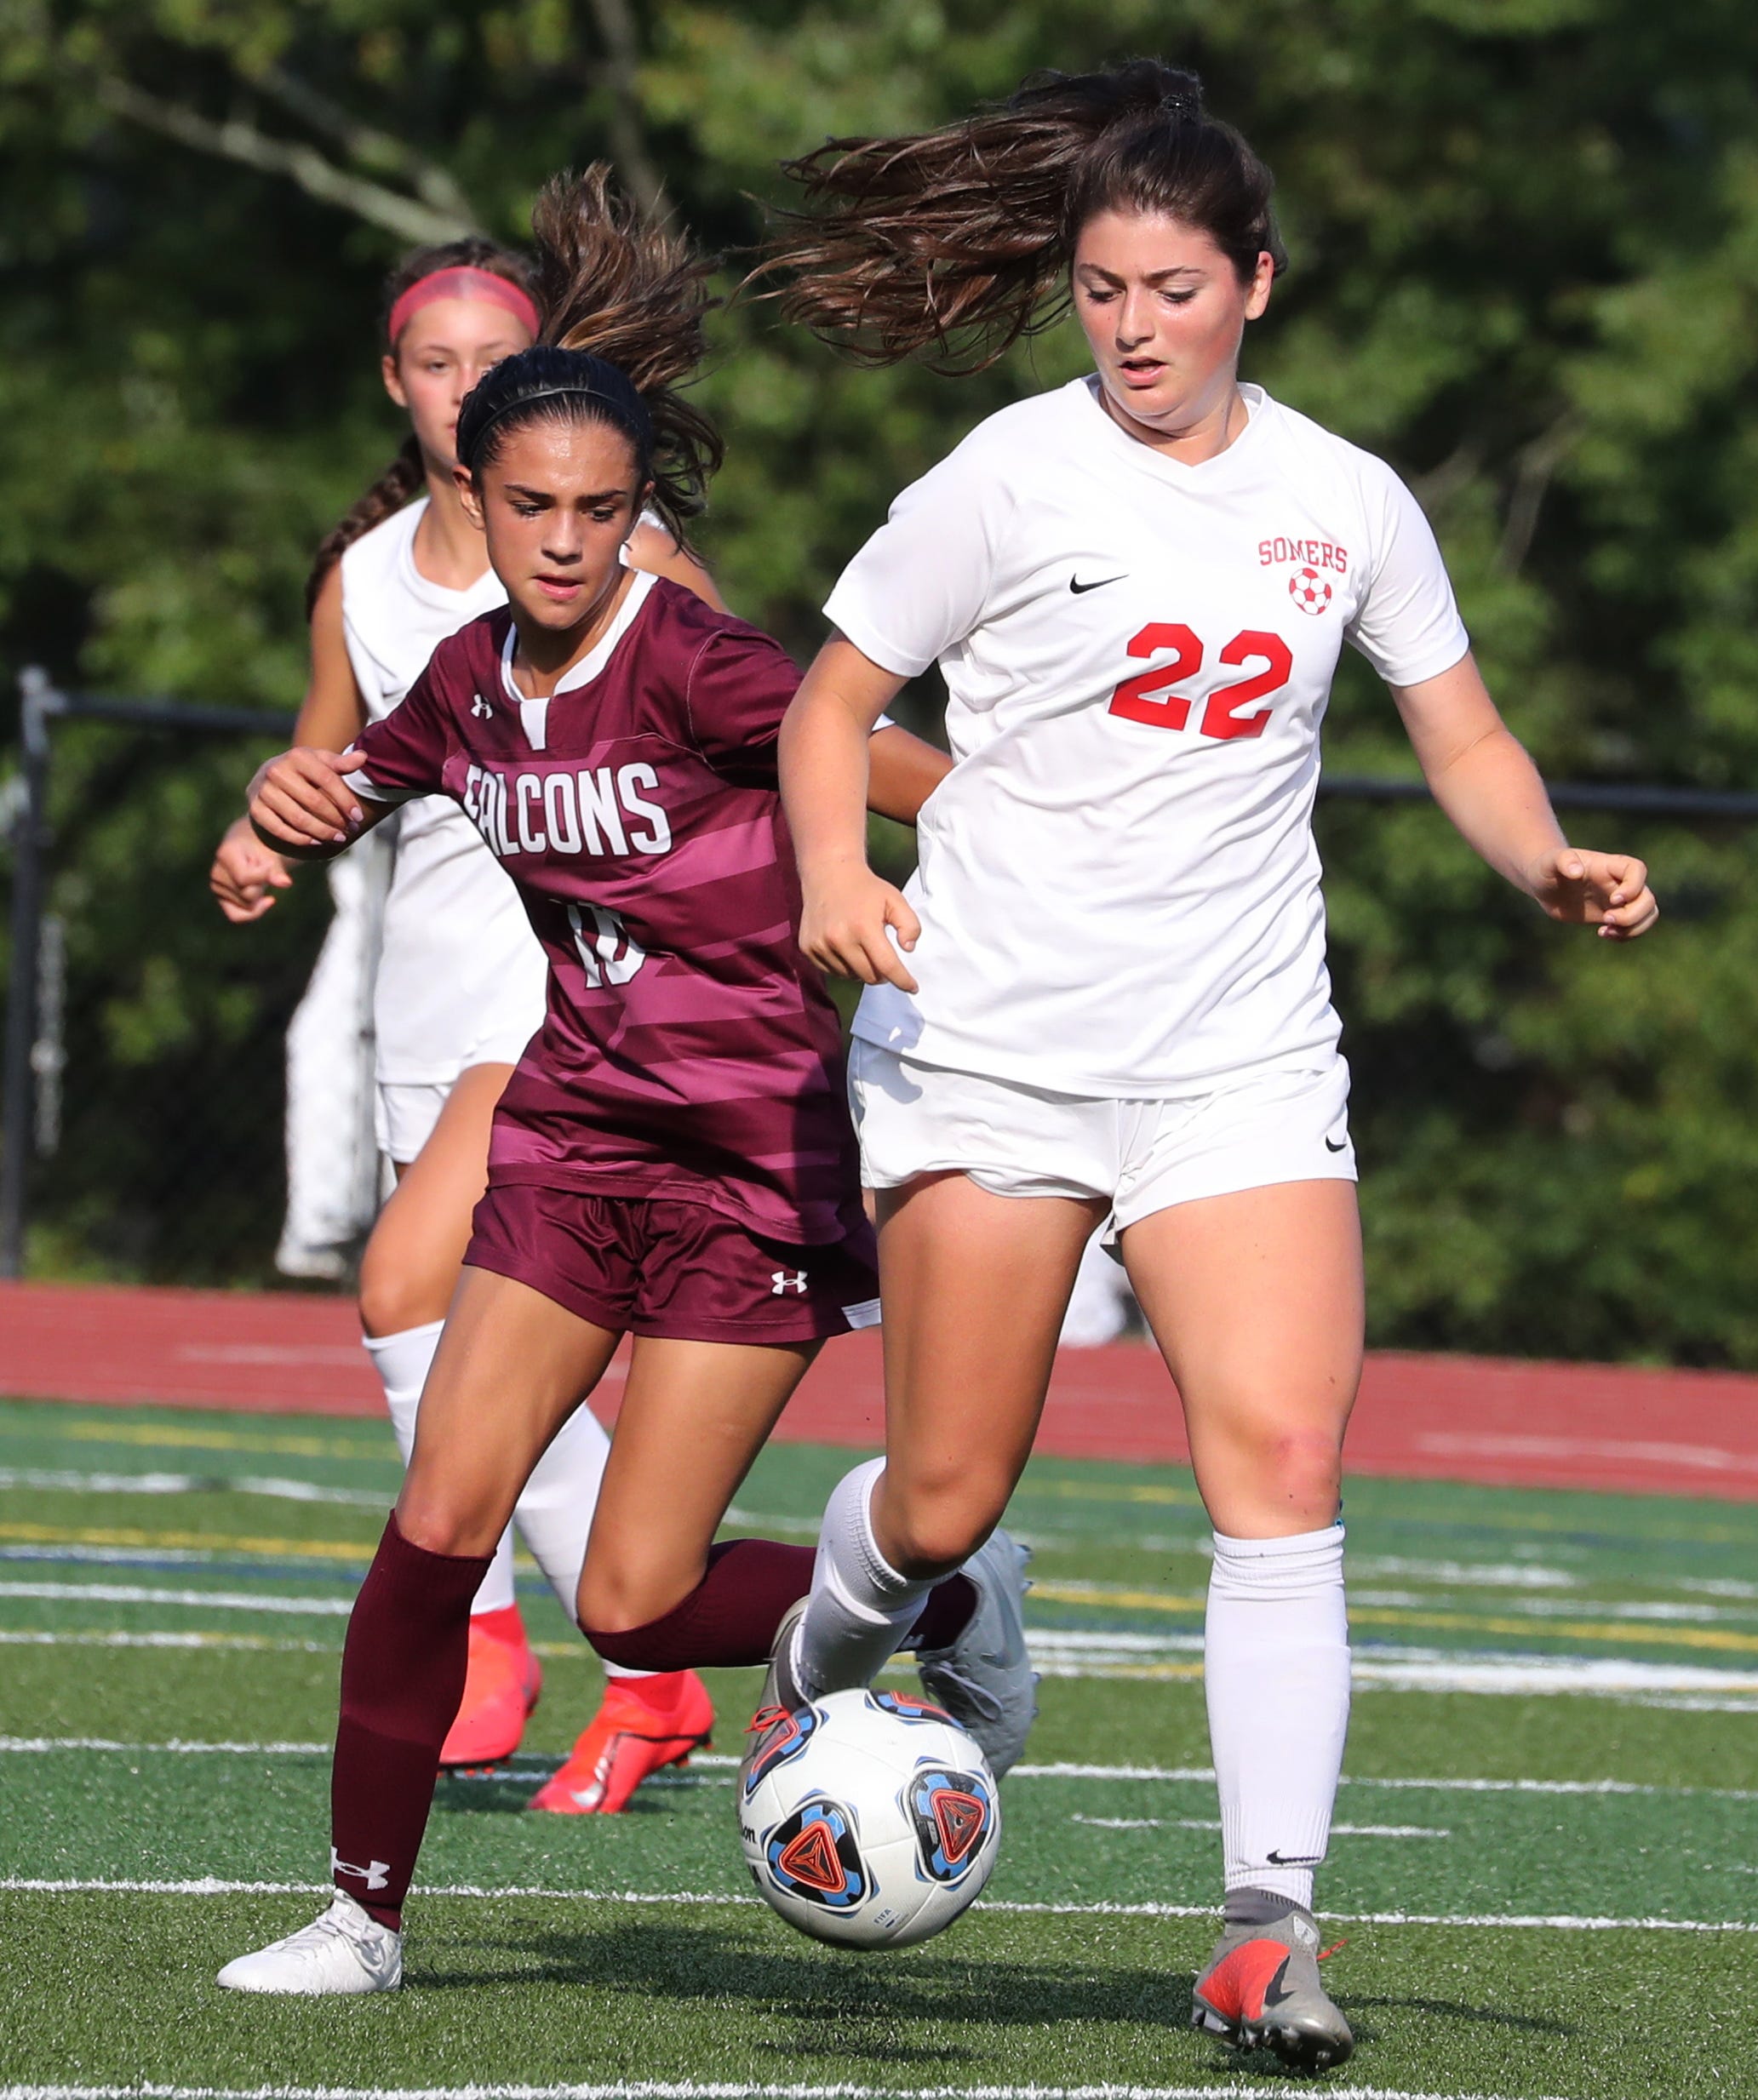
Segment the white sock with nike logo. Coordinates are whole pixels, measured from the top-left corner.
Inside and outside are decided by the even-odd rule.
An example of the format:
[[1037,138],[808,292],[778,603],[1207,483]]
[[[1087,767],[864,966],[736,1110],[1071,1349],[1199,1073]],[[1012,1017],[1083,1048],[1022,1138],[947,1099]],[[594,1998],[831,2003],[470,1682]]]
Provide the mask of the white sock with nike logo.
[[1226,1888],[1263,1890],[1310,1908],[1314,1868],[1325,1857],[1347,1728],[1351,1685],[1343,1567],[1343,1526],[1340,1522],[1322,1531],[1274,1539],[1243,1540],[1217,1534],[1205,1616],[1205,1678],[1212,1754],[1220,1797]]

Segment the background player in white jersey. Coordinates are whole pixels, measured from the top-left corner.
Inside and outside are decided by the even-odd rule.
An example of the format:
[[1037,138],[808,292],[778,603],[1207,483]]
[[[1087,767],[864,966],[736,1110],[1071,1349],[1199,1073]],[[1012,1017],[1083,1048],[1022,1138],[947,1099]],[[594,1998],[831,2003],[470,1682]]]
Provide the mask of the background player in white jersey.
[[[1343,2059],[1354,2039],[1319,1982],[1311,1883],[1326,1852],[1350,1692],[1339,1506],[1341,1450],[1362,1354],[1362,1276],[1344,1070],[1326,970],[1320,867],[1310,831],[1321,718],[1345,639],[1386,679],[1435,798],[1471,845],[1553,917],[1627,941],[1657,916],[1641,862],[1567,844],[1530,759],[1502,724],[1477,672],[1431,529],[1391,470],[1235,377],[1245,325],[1264,312],[1280,260],[1267,172],[1237,133],[1205,116],[1191,77],[1140,60],[1108,73],[1039,81],[1001,108],[920,139],[835,141],[794,167],[812,208],[776,244],[793,318],[881,361],[922,352],[943,369],[979,366],[1070,300],[1090,343],[1095,374],[995,415],[896,502],[826,606],[835,627],[784,727],[782,778],[804,881],[803,947],[823,965],[866,981],[850,1076],[868,1182],[880,1187],[889,1455],[849,1474],[829,1501],[810,1603],[774,1663],[783,1697],[868,1679],[936,1576],[971,1555],[999,1517],[1031,1445],[1062,1307],[1086,1236],[1107,1214],[1183,1404],[1196,1476],[1215,1530],[1205,1672],[1225,1857],[1225,1929],[1194,1997],[1197,2024],[1314,2069]],[[902,683],[939,661],[955,767],[921,814],[919,873],[902,895],[870,873],[862,851],[867,726]],[[995,1697],[1030,1697],[998,1663]]]
[[[359,1290],[362,1325],[406,1462],[413,1445],[416,1410],[485,1180],[489,1123],[507,1079],[543,1016],[546,963],[513,886],[456,804],[435,797],[413,802],[401,814],[374,997],[379,1143],[398,1177],[362,1256]],[[423,249],[406,258],[385,287],[383,382],[413,426],[397,458],[320,546],[309,590],[313,671],[296,730],[299,742],[339,752],[401,701],[440,641],[506,598],[453,479],[459,405],[488,367],[533,340],[540,318],[526,260],[479,237]],[[610,1666],[604,1706],[530,1805],[561,1812],[618,1811],[643,1777],[706,1740],[713,1718],[705,1687],[691,1671],[650,1674]],[[473,1605],[467,1691],[443,1754],[451,1765],[488,1764],[515,1750],[541,1682],[515,1599],[510,1528]],[[590,1410],[580,1409],[557,1438],[520,1497],[514,1522],[570,1616],[609,1441]],[[260,918],[291,874],[240,819],[220,845],[211,881],[223,912],[239,923]],[[633,565],[669,576],[719,605],[707,574],[659,527],[640,524],[629,543]],[[600,260],[607,304],[628,258],[609,240]]]

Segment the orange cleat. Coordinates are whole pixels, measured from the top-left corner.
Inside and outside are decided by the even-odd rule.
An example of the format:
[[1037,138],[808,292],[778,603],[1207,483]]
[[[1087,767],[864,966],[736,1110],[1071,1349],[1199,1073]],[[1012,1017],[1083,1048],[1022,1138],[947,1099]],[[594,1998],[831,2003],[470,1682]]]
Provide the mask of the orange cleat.
[[541,1667],[530,1648],[517,1605],[472,1616],[470,1623],[468,1667],[462,1702],[439,1753],[442,1767],[478,1767],[494,1765],[511,1756],[518,1749],[527,1719],[538,1702],[541,1687]]
[[686,1764],[690,1751],[708,1744],[714,1715],[707,1689],[695,1672],[683,1671],[643,1677],[609,1679],[601,1707],[567,1760],[527,1805],[532,1810],[565,1814],[614,1814],[622,1812],[642,1781],[664,1766]]

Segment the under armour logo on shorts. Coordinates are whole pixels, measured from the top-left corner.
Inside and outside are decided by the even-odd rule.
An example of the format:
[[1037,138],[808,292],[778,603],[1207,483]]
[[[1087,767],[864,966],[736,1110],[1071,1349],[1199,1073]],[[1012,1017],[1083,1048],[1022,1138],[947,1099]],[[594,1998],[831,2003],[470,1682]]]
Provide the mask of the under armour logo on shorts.
[[368,1891],[381,1890],[387,1886],[389,1863],[374,1859],[364,1868],[341,1861],[335,1849],[331,1847],[332,1874],[342,1874],[364,1880]]
[[803,1296],[807,1290],[807,1273],[802,1269],[791,1274],[784,1270],[772,1273],[772,1295],[779,1296],[790,1290]]

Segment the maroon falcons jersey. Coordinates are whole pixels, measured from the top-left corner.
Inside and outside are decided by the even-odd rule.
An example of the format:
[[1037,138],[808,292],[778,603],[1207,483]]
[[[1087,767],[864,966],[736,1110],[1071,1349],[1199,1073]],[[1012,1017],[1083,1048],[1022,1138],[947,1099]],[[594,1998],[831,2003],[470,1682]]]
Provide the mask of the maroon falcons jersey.
[[386,801],[441,792],[460,804],[515,883],[550,962],[547,1013],[500,1101],[491,1135],[489,1180],[604,1194],[694,1199],[787,1244],[824,1244],[842,1237],[858,1187],[857,1155],[845,1102],[839,1030],[833,1006],[796,942],[800,892],[776,787],[776,732],[800,675],[774,639],[667,581],[638,575],[605,636],[547,700],[525,698],[513,684],[512,615],[503,606],[446,638],[403,701],[357,740],[368,764],[351,777],[364,796]]

